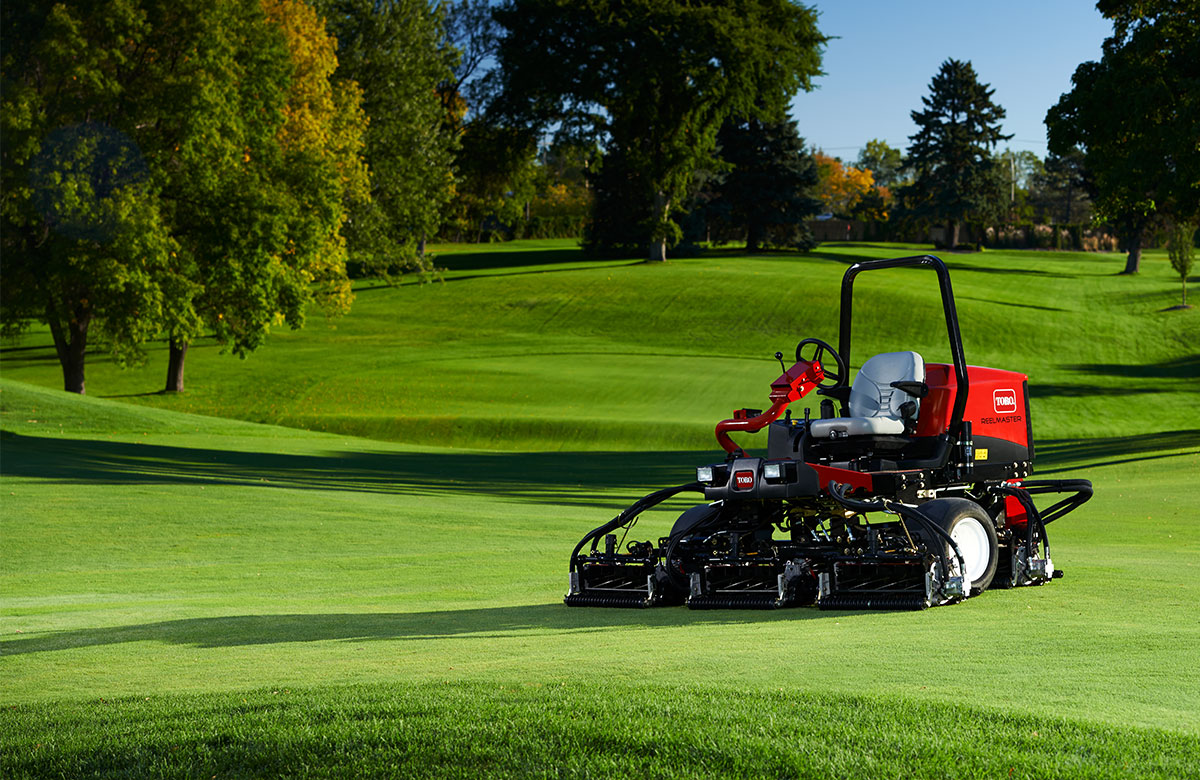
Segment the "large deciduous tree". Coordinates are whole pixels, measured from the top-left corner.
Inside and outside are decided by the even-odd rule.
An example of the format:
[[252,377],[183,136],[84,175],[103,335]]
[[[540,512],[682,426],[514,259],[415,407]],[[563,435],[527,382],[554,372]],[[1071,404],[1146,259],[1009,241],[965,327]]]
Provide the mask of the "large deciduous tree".
[[453,128],[448,125],[438,86],[452,78],[452,68],[458,55],[445,39],[441,6],[424,0],[314,0],[318,11],[325,16],[329,32],[337,39],[337,68],[334,77],[336,83],[354,83],[361,89],[363,109],[370,118],[365,139],[365,158],[371,172],[371,198],[352,202],[345,232],[351,257],[367,271],[424,270],[429,267],[424,254],[425,238],[438,230],[453,192],[452,166],[457,139]]
[[1000,133],[1000,121],[1005,115],[1005,110],[992,101],[993,90],[979,80],[970,62],[948,59],[940,67],[930,84],[930,95],[922,97],[923,109],[910,114],[919,131],[911,137],[907,165],[915,176],[914,182],[903,189],[902,196],[915,216],[947,224],[947,240],[952,247],[957,245],[960,226],[964,221],[985,210],[994,202],[994,185],[992,151],[998,142],[1012,137]]
[[617,205],[600,202],[611,192],[635,197],[623,207],[643,216],[639,227],[651,260],[665,260],[666,250],[680,235],[671,213],[682,207],[694,171],[711,158],[721,124],[730,116],[776,118],[797,90],[811,88],[811,78],[820,73],[821,49],[826,39],[817,28],[815,10],[784,0],[750,0],[738,4],[652,0],[613,3],[608,0],[508,0],[495,13],[505,32],[498,52],[504,81],[503,107],[508,115],[533,124],[560,122],[567,127],[589,126],[609,154],[600,172],[614,181],[597,181],[597,215]]
[[[120,361],[140,359],[144,341],[165,332],[173,346],[168,388],[181,389],[185,347],[208,326],[232,350],[242,355],[258,346],[273,322],[287,321],[298,328],[314,295],[335,311],[349,304],[344,267],[337,249],[347,181],[362,173],[354,157],[356,112],[333,110],[347,125],[320,127],[319,78],[323,65],[303,74],[294,50],[320,38],[286,29],[285,15],[313,27],[303,5],[277,1],[270,15],[259,3],[236,0],[82,0],[68,5],[46,1],[3,5],[3,236],[4,285],[0,298],[5,329],[11,333],[36,318],[48,323],[62,362],[66,390],[84,392],[83,363],[89,337],[98,331]],[[353,94],[347,93],[340,106],[353,110]]]
[[849,218],[854,208],[865,195],[872,189],[874,183],[872,171],[844,165],[841,160],[830,156],[821,151],[812,154],[818,174],[818,182],[814,194],[828,212],[842,218]]
[[[367,170],[361,156],[366,118],[360,106],[360,92],[353,82],[330,83],[336,66],[335,43],[311,6],[301,0],[261,0],[270,38],[283,38],[285,90],[278,106],[263,105],[257,92],[243,80],[224,85],[207,111],[223,123],[212,142],[225,145],[219,162],[210,161],[202,179],[190,178],[181,185],[176,227],[196,261],[197,293],[193,302],[200,321],[225,347],[242,357],[261,346],[272,324],[283,323],[302,328],[308,304],[315,301],[330,317],[347,312],[354,297],[346,273],[346,249],[341,233],[348,205],[368,202]],[[171,328],[166,391],[182,391],[187,346],[199,331]],[[274,110],[278,120],[251,124],[251,133],[241,130],[236,112],[261,113]],[[237,142],[245,143],[239,158]],[[228,156],[232,142],[232,165]]]
[[1065,156],[1075,147],[1082,148],[1096,216],[1116,228],[1128,253],[1124,274],[1139,271],[1144,233],[1163,216],[1176,221],[1194,221],[1200,211],[1200,146],[1197,129],[1200,125],[1200,31],[1196,3],[1165,0],[1103,0],[1096,5],[1114,24],[1114,34],[1104,42],[1101,61],[1081,63],[1072,78],[1073,86],[1046,115],[1050,152]]
[[[167,3],[150,0],[85,0],[67,5],[47,1],[3,4],[3,236],[4,281],[1,312],[6,330],[13,333],[35,318],[49,324],[69,392],[85,392],[84,363],[89,337],[100,335],[120,361],[141,359],[141,344],[163,329],[191,330],[200,326],[192,301],[197,291],[194,259],[173,227],[192,192],[189,181],[215,180],[217,168],[258,152],[254,130],[275,120],[286,83],[282,40],[271,36],[258,5],[216,1],[202,12],[198,2]],[[259,111],[248,112],[229,127],[211,108],[225,102],[236,103],[236,82],[260,94]]]
[[880,139],[873,139],[868,141],[860,152],[856,167],[870,171],[876,187],[892,188],[902,183],[903,169],[903,161],[901,152]]

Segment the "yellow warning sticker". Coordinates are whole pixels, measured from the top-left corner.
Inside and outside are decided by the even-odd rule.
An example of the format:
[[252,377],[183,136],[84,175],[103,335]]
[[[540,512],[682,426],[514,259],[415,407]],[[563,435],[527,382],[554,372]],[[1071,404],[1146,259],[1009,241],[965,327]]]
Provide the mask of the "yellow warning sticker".
[[988,448],[975,448],[975,460],[988,460]]

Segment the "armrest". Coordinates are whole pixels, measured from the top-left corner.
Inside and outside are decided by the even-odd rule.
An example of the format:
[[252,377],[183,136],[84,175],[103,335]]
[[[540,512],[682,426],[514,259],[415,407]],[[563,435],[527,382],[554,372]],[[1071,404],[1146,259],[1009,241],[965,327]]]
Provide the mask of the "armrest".
[[850,386],[843,386],[832,388],[817,388],[818,395],[829,397],[840,402],[843,405],[848,404],[851,391]]
[[922,399],[928,395],[929,389],[928,385],[924,382],[912,381],[896,381],[889,384],[892,387],[901,390],[911,396],[918,399]]

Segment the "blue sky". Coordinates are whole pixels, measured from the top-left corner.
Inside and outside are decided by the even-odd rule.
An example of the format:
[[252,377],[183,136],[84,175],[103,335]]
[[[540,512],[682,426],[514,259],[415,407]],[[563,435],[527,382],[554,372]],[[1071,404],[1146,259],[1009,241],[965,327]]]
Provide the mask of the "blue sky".
[[921,97],[928,94],[930,81],[944,59],[970,60],[980,80],[994,88],[993,100],[1007,111],[1002,130],[1015,136],[999,146],[1046,155],[1044,118],[1047,110],[1071,87],[1070,79],[1078,63],[1101,58],[1101,44],[1112,28],[1088,0],[1011,0],[1005,3],[940,0],[905,2],[878,0],[811,0],[820,13],[818,26],[825,35],[841,36],[827,44],[822,67],[826,74],[815,81],[816,90],[796,96],[791,111],[807,144],[852,162],[869,139],[878,138],[904,150],[916,129],[909,112],[921,108]]

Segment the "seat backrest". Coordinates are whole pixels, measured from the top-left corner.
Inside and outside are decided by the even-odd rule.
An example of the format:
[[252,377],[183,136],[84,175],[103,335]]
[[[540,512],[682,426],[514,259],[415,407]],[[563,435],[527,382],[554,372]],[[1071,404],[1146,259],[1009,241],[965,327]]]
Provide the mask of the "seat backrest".
[[886,417],[902,419],[900,406],[910,400],[919,405],[920,400],[899,389],[891,387],[891,383],[898,381],[925,382],[925,368],[923,358],[916,352],[907,351],[878,354],[866,361],[858,373],[852,386],[848,404],[850,417]]

